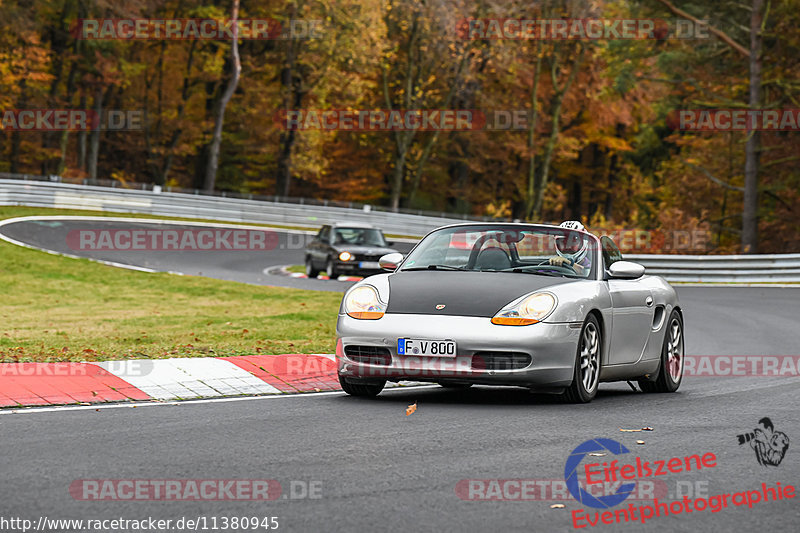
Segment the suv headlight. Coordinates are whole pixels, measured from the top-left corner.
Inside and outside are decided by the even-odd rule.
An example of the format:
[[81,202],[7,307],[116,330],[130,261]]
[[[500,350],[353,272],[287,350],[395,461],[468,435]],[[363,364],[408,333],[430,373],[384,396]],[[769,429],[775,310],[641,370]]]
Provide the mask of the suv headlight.
[[386,304],[380,301],[377,290],[373,287],[369,285],[364,285],[350,291],[345,297],[344,302],[344,309],[347,315],[355,319],[373,320],[380,319],[384,314],[386,310]]
[[534,324],[543,320],[555,309],[557,301],[554,295],[544,292],[537,292],[512,302],[497,313],[491,320],[492,324],[518,326]]

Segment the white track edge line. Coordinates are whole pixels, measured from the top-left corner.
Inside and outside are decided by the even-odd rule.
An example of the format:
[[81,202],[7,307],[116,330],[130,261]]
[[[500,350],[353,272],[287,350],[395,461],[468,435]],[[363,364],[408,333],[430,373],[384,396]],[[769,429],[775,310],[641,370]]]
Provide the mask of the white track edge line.
[[[197,404],[220,403],[260,400],[266,400],[282,398],[295,398],[337,396],[347,395],[344,391],[325,391],[326,392],[291,393],[243,396],[239,397],[198,399],[174,401],[152,401],[108,404],[78,405],[53,406],[49,407],[41,406],[34,406],[22,408],[6,408],[0,409],[0,415],[29,414],[62,411],[79,411],[109,409],[126,409],[144,407],[175,406]],[[398,390],[440,388],[437,384],[429,385],[409,385],[385,389],[382,393],[389,393]]]

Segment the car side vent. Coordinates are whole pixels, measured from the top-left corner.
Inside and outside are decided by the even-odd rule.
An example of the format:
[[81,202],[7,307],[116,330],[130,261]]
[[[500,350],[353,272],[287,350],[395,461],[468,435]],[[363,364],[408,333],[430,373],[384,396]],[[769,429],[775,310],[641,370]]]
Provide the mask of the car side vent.
[[506,352],[484,351],[473,354],[472,362],[472,368],[478,370],[513,370],[525,368],[531,364],[532,360],[530,354],[519,352]]
[[384,347],[360,345],[349,345],[344,347],[344,352],[347,357],[354,361],[368,364],[381,365],[390,365],[392,360],[390,351]]
[[653,319],[652,326],[653,331],[656,331],[660,329],[663,323],[665,315],[665,309],[663,305],[660,305],[655,308]]

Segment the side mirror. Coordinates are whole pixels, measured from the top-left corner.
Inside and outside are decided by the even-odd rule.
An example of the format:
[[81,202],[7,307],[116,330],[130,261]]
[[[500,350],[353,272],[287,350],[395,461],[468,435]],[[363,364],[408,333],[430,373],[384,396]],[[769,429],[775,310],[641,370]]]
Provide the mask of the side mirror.
[[383,256],[379,259],[379,264],[382,269],[389,271],[395,271],[404,258],[403,254],[397,253],[391,253]]
[[637,279],[641,277],[645,274],[645,267],[640,264],[624,260],[612,263],[608,270],[609,277],[613,279]]

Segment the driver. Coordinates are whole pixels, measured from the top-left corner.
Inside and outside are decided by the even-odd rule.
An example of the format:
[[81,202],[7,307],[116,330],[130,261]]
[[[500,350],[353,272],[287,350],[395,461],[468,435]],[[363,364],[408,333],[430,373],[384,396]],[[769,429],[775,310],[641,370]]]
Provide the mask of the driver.
[[[589,240],[577,233],[570,232],[566,234],[555,238],[555,247],[557,255],[549,258],[548,264],[573,269],[577,275],[584,275],[584,272],[588,272],[591,267],[591,263],[588,252],[589,246]],[[585,228],[581,222],[577,221],[564,221],[559,227],[571,230],[584,232]]]

